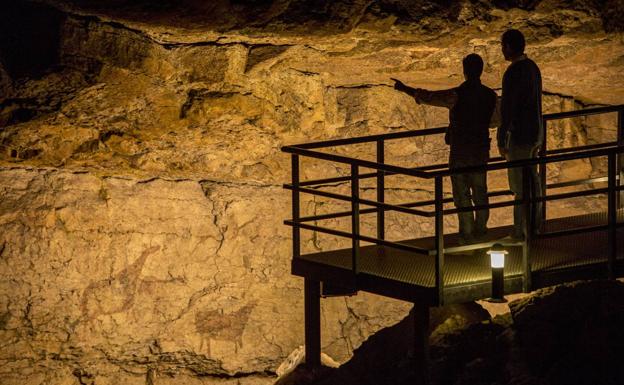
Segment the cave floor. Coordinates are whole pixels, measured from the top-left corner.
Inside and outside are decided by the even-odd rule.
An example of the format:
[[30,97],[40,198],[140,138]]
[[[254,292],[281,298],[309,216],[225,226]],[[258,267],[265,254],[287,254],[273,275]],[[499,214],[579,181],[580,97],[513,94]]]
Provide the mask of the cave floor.
[[[422,255],[385,246],[369,245],[360,247],[359,272],[356,279],[351,271],[352,255],[350,248],[303,255],[292,260],[292,272],[296,275],[321,281],[326,284],[342,286],[354,290],[361,290],[410,301],[420,297],[435,304],[436,291],[435,284],[435,237],[428,237],[400,242],[430,250],[430,255]],[[489,229],[487,238],[479,244],[459,247],[457,233],[445,235],[444,296],[446,303],[470,301],[489,297],[491,288],[491,271],[489,257],[485,252],[493,243],[503,243],[509,252],[505,261],[505,293],[509,294],[523,291],[522,262],[523,242],[508,241],[505,236],[510,233],[510,226]],[[570,235],[551,237],[537,237],[529,244],[529,259],[531,266],[531,289],[582,279],[607,278],[607,244],[608,234],[606,230],[593,230]],[[606,212],[579,216],[549,219],[544,223],[547,232],[603,225],[607,223]],[[624,209],[618,211],[616,276],[624,276]]]

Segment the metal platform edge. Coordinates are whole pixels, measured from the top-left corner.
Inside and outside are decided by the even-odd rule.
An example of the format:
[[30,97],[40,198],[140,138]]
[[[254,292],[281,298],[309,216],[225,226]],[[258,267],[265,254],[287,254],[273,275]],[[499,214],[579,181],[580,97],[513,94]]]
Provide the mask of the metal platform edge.
[[[417,302],[427,304],[431,306],[438,306],[435,287],[422,286],[393,280],[364,273],[354,276],[351,270],[300,259],[292,259],[292,274],[300,277],[312,279],[321,282],[328,282],[352,285],[358,291],[362,291],[410,302]],[[607,279],[607,262],[598,262],[592,264],[573,267],[532,272],[532,290],[580,280]],[[445,304],[464,303],[487,298],[491,296],[491,280],[480,281],[444,287],[444,294]],[[505,275],[505,294],[511,294],[522,293],[522,275]],[[615,268],[617,277],[624,277],[624,260],[618,259]]]
[[294,258],[291,263],[291,273],[296,276],[311,279],[322,282],[329,282],[346,285],[351,285],[357,290],[405,301],[423,303],[433,306],[437,305],[436,291],[435,287],[422,286],[389,279],[365,273],[359,273],[356,277],[351,270],[306,260],[299,258]]

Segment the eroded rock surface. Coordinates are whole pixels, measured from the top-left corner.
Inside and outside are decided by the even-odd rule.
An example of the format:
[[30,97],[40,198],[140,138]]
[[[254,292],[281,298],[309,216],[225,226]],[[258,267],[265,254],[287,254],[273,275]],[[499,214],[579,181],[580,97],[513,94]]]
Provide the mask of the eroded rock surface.
[[[110,3],[49,1],[40,3],[18,2],[1,14],[0,89],[0,383],[77,384],[270,383],[276,366],[303,341],[302,281],[290,275],[290,231],[281,222],[290,215],[289,194],[280,187],[290,176],[290,159],[278,150],[285,144],[445,125],[447,110],[417,105],[392,89],[391,76],[418,87],[445,88],[461,82],[461,57],[475,51],[487,61],[483,82],[498,89],[505,64],[499,51],[499,36],[509,25],[523,29],[529,39],[529,53],[542,67],[545,90],[544,107],[548,112],[622,102],[624,94],[624,43],[618,30],[617,8],[596,8],[591,1],[570,8],[568,2],[449,2],[429,8],[410,2],[261,2],[185,2],[186,8],[169,2]],[[404,318],[411,305],[360,293],[357,297],[323,299],[323,351],[343,363],[369,335]],[[608,115],[553,123],[548,140],[549,148],[604,142],[615,139],[615,116]],[[445,162],[448,150],[439,136],[388,143],[386,161],[405,166]],[[388,236],[404,239],[431,233],[432,221],[388,213]],[[389,200],[410,201],[431,197],[432,185],[399,178],[387,181]],[[606,165],[598,160],[549,167],[549,181],[561,181],[601,173]],[[338,248],[348,242],[319,234],[303,233],[304,252]],[[303,161],[304,179],[347,174],[341,165]],[[347,209],[345,205],[322,198],[303,197],[303,215]],[[563,203],[549,212],[581,212],[601,206],[601,201]],[[343,153],[372,159],[371,147],[355,146]],[[507,188],[504,174],[490,177],[491,189]],[[492,226],[509,220],[509,212],[493,212]],[[363,230],[374,233],[374,218],[363,220]],[[329,226],[348,230],[348,221],[328,221]],[[330,191],[348,193],[349,184],[335,184]],[[363,182],[363,195],[375,193]],[[36,50],[42,42],[53,51]],[[455,217],[444,224],[453,230]]]

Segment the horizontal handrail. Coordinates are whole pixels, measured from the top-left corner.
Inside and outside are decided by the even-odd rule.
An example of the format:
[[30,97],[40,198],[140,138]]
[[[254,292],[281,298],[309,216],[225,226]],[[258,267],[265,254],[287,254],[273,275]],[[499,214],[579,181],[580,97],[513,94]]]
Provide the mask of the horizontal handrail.
[[370,161],[352,158],[345,156],[330,154],[318,151],[294,147],[292,146],[282,147],[282,151],[289,153],[311,157],[330,161],[340,163],[352,165],[374,169],[387,172],[393,172],[397,174],[401,174],[418,177],[425,178],[427,177],[427,173],[409,168],[384,164]]
[[[589,190],[577,191],[550,195],[542,197],[532,197],[529,199],[529,203],[543,202],[546,201],[568,199],[583,196],[605,194],[609,192],[609,188],[598,188]],[[454,214],[460,212],[465,212],[478,210],[492,208],[498,208],[510,206],[523,203],[523,201],[518,199],[519,200],[514,200],[494,203],[485,205],[477,205],[470,207],[450,209],[443,210],[443,214]]]
[[291,220],[287,220],[283,223],[288,226],[299,227],[305,229],[343,237],[350,239],[356,239],[380,245],[387,246],[402,250],[414,252],[425,255],[429,255],[429,250],[422,248],[401,243],[384,240],[372,237],[365,236],[360,234],[356,235],[348,232],[302,223],[295,222]]
[[620,104],[621,105],[616,105],[590,108],[578,110],[567,111],[555,113],[544,114],[543,117],[544,120],[555,120],[573,117],[601,114],[606,113],[619,111],[624,108],[624,105]]
[[314,195],[327,197],[348,202],[356,202],[358,203],[385,209],[423,216],[427,216],[428,212],[420,210],[411,209],[411,208],[399,205],[395,205],[359,198],[354,198],[348,195],[344,195],[330,192],[302,187],[295,187],[291,185],[285,185],[284,188],[289,190],[293,190]]
[[[587,150],[604,148],[613,146],[617,146],[617,142],[614,141],[597,144],[572,147],[560,149],[550,150],[546,152],[546,155],[553,155],[572,152],[582,150]],[[319,179],[302,181],[298,184],[301,186],[310,186],[351,181],[352,177],[350,176],[342,176],[336,177]],[[427,171],[439,169],[446,169],[450,166],[447,162],[433,165],[423,166],[411,168],[412,170],[423,171]],[[356,176],[360,179],[366,179],[373,178],[378,176],[377,172],[372,172],[368,173],[363,173]],[[488,159],[488,163],[503,162],[505,158],[499,156]],[[385,176],[397,175],[395,172],[385,172]]]
[[[445,132],[447,127],[432,128],[402,131],[389,133],[369,135],[358,137],[334,139],[293,145],[285,147],[294,147],[302,149],[313,149],[346,145],[366,143],[374,142],[380,140],[388,140],[423,136],[435,134],[440,134]],[[573,117],[599,114],[619,111],[624,109],[624,104],[600,107],[546,114],[541,116],[545,121],[555,120]]]
[[428,179],[443,176],[481,171],[491,171],[512,168],[565,161],[602,156],[606,156],[612,153],[620,153],[624,152],[624,146],[613,145],[609,146],[591,149],[578,152],[572,152],[560,153],[548,156],[501,162],[490,163],[484,166],[475,166],[452,169],[445,169],[437,171],[423,171],[415,169],[390,165],[369,161],[304,149],[289,146],[283,147],[283,151],[290,153],[307,156],[330,161],[364,167],[382,171],[418,177]]
[[300,144],[285,147],[294,147],[302,149],[312,149],[328,147],[375,142],[378,140],[388,140],[423,136],[435,134],[440,134],[446,132],[447,126],[441,127],[422,129],[402,131],[390,133],[378,134],[357,137],[336,139]]
[[569,147],[558,149],[548,150],[545,155],[553,155],[578,151],[597,149],[610,147],[619,145],[615,140],[610,142],[606,142],[597,144],[579,146],[573,147]]
[[[346,217],[352,215],[352,210],[340,212],[301,217],[298,222],[306,222]],[[399,204],[403,207],[416,207],[429,206],[435,204],[435,200],[428,200],[424,201],[419,201]],[[509,190],[501,190],[488,193],[489,197],[495,196],[510,195],[514,194]],[[376,208],[371,208],[367,209],[361,209],[360,214],[378,213],[380,211]],[[449,203],[453,201],[452,197],[442,199],[444,203]],[[393,211],[389,208],[382,208],[383,211]],[[424,212],[429,214],[432,212]]]
[[603,156],[607,156],[610,154],[624,153],[624,145],[614,145],[612,146],[595,149],[585,150],[578,152],[570,152],[541,157],[530,158],[489,164],[485,166],[476,166],[459,168],[451,170],[445,170],[433,172],[427,172],[427,178],[432,178],[440,176],[448,176],[456,174],[467,173],[481,171],[493,171],[497,170],[522,167],[543,164],[553,163],[581,159]]
[[[609,225],[605,223],[605,225],[585,226],[568,229],[557,230],[545,232],[546,233],[535,234],[534,237],[538,239],[544,239],[553,238],[578,234],[583,233],[599,231],[604,231],[609,229]],[[624,227],[624,223],[615,223],[616,228]]]
[[[570,181],[548,184],[546,189],[554,189],[579,185],[595,183],[607,182],[608,177],[597,177],[593,178],[579,179]],[[332,213],[307,216],[299,218],[299,222],[307,222],[325,220],[351,216],[353,211],[349,210]],[[398,206],[410,208],[428,206],[435,204],[435,200],[429,200],[419,201],[399,204]],[[500,190],[488,192],[488,197],[494,197],[508,195],[513,195],[513,192],[509,190]],[[371,214],[379,212],[379,208],[360,209],[360,214]],[[485,208],[481,206],[473,206],[470,208],[463,209],[460,211],[473,211]],[[453,201],[453,197],[443,198],[443,203],[449,203]],[[383,207],[382,211],[392,211],[392,208]],[[283,185],[287,189],[293,189],[292,185]],[[487,208],[499,208],[499,206],[487,206]],[[491,205],[497,205],[504,202],[496,202]],[[426,216],[431,216],[432,212],[428,211]],[[510,201],[512,204],[506,206],[515,205],[515,201]],[[342,198],[349,198],[349,196],[343,195]],[[616,180],[619,180],[619,176],[616,176]],[[345,201],[347,199],[339,199]]]

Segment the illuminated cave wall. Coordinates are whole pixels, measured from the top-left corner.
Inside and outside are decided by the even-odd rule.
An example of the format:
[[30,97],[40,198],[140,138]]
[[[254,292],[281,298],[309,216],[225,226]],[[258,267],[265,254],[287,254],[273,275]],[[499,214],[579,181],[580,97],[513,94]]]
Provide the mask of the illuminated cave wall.
[[[184,5],[112,2],[105,8],[96,2],[16,3],[0,16],[0,300],[0,384],[269,384],[277,365],[303,341],[302,279],[290,276],[290,231],[281,222],[290,215],[289,194],[280,187],[289,177],[290,159],[278,149],[285,144],[445,125],[447,110],[417,105],[392,89],[389,77],[399,77],[415,87],[444,88],[461,82],[461,58],[472,51],[482,55],[487,64],[482,80],[497,89],[506,64],[499,51],[499,35],[510,26],[522,29],[529,39],[528,53],[543,69],[546,112],[623,102],[624,47],[618,1],[596,8],[593,2],[540,1],[526,2],[448,2],[429,8],[426,2],[304,2],[200,2],[187,0]],[[323,351],[343,362],[370,334],[403,318],[411,305],[362,293],[355,297],[323,299]],[[548,140],[550,148],[608,141],[615,137],[615,116],[607,115],[553,124]],[[388,145],[388,161],[402,165],[440,163],[449,155],[441,137],[401,141]],[[430,234],[431,221],[389,214],[388,233],[395,239]],[[396,202],[431,197],[431,185],[398,178],[388,181],[388,198]],[[575,162],[548,169],[551,182],[601,173],[604,163]],[[316,178],[348,172],[339,165],[303,162],[304,178]],[[304,232],[303,250],[326,250],[345,244],[333,238]],[[305,213],[323,213],[345,207],[324,199],[303,197]],[[551,213],[587,210],[603,204],[596,198],[556,206]],[[509,222],[510,212],[494,211],[490,225]],[[505,174],[492,175],[490,188],[506,188]],[[371,158],[371,147],[357,146],[346,153]],[[375,224],[366,218],[362,229],[373,234]],[[349,223],[338,220],[327,225],[346,229]],[[347,193],[349,185],[335,185],[330,189]],[[455,227],[455,218],[448,217],[447,228]]]

